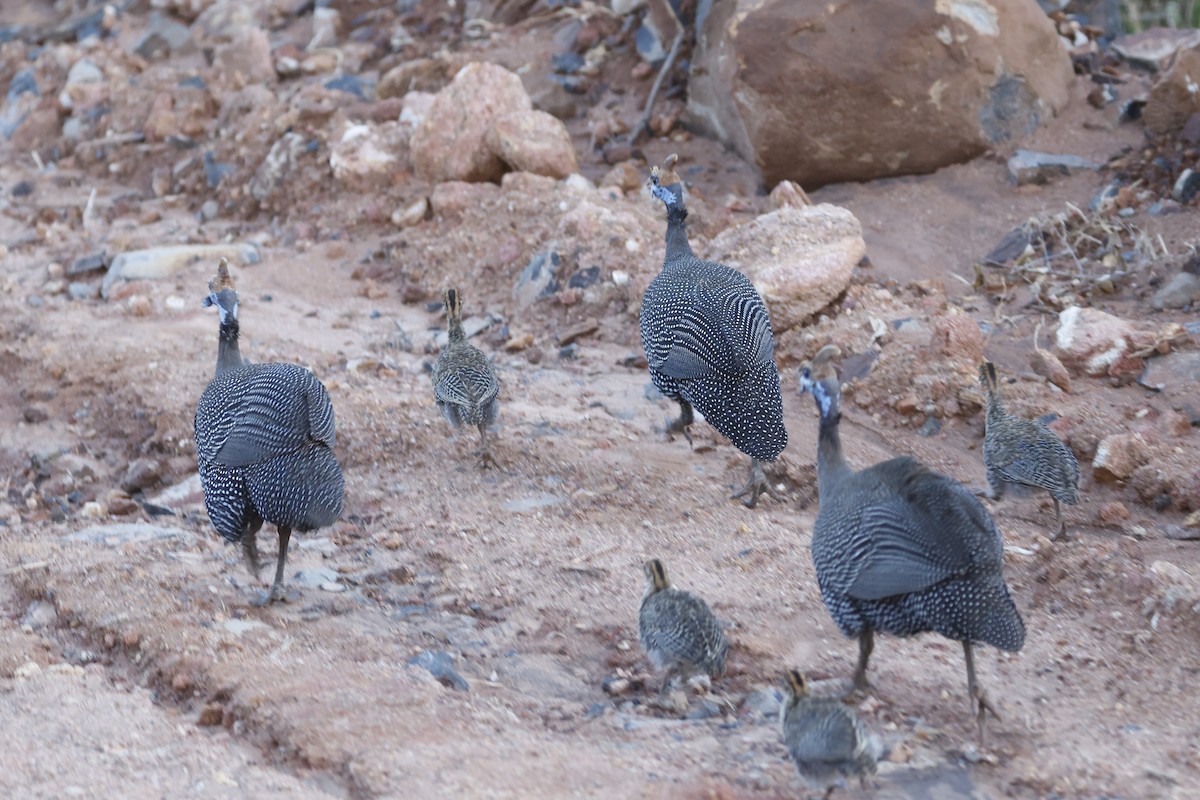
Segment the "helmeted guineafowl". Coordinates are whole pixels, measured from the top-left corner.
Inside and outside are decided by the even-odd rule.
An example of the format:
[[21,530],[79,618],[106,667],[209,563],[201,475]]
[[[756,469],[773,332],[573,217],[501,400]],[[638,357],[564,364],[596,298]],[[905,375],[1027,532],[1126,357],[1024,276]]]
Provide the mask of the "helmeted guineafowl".
[[689,677],[696,674],[718,677],[724,674],[728,645],[719,622],[705,601],[691,593],[673,588],[668,580],[662,560],[653,559],[645,563],[646,589],[639,610],[639,639],[643,649],[656,670],[663,673],[663,689],[667,686],[674,675]]
[[257,577],[261,569],[255,536],[265,521],[277,526],[279,547],[275,577],[269,593],[259,602],[286,600],[283,578],[291,532],[307,532],[333,524],[342,512],[344,483],[342,473],[332,451],[335,441],[334,411],[325,387],[305,367],[283,363],[250,364],[242,360],[239,351],[238,295],[223,258],[204,304],[215,306],[219,314],[219,341],[216,374],[200,398],[194,420],[197,459],[208,515],[216,530],[232,543],[241,542],[249,570]]
[[482,468],[493,463],[487,436],[487,429],[497,418],[499,385],[493,366],[482,352],[467,341],[462,322],[461,294],[455,288],[445,290],[444,301],[447,315],[448,343],[434,364],[432,379],[436,402],[442,414],[456,429],[463,425],[472,425],[478,428],[481,440],[479,463]]
[[1056,532],[1053,539],[1057,540],[1065,531],[1060,502],[1073,505],[1078,502],[1079,467],[1073,451],[1042,423],[1010,414],[1003,405],[993,364],[985,361],[979,368],[979,380],[987,395],[986,423],[983,453],[989,486],[988,497],[995,500],[1001,499],[1009,482],[1047,490],[1053,500],[1056,516]]
[[825,791],[827,798],[844,778],[857,777],[864,782],[876,772],[876,765],[882,749],[878,740],[871,735],[855,713],[838,699],[812,696],[806,675],[798,670],[790,670],[786,677],[787,696],[780,710],[780,724],[783,741],[801,776],[813,787]]
[[668,433],[682,433],[690,440],[687,429],[692,423],[694,406],[710,424],[752,459],[748,482],[735,496],[752,508],[761,494],[770,490],[761,463],[774,461],[787,444],[779,377],[773,355],[773,335],[767,309],[755,288],[743,274],[723,264],[701,260],[694,255],[687,236],[684,190],[674,167],[678,157],[670,155],[661,170],[656,167],[651,174],[651,191],[667,208],[666,250],[662,270],[652,281],[644,294],[640,314],[640,335],[653,383],[664,395],[680,403],[681,416],[668,427]]
[[973,645],[980,641],[1011,652],[1022,648],[1026,629],[1003,578],[1003,542],[999,530],[978,499],[959,482],[931,470],[909,456],[892,459],[855,473],[844,461],[839,438],[840,384],[830,361],[840,353],[830,344],[800,370],[800,391],[813,393],[820,416],[817,465],[820,507],[812,538],[813,562],[824,602],[843,634],[859,638],[860,654],[854,681],[857,688],[866,688],[867,663],[872,650],[875,631],[906,636],[932,631],[962,642],[966,662],[969,700],[976,711],[981,742],[986,711],[994,712],[975,680]]

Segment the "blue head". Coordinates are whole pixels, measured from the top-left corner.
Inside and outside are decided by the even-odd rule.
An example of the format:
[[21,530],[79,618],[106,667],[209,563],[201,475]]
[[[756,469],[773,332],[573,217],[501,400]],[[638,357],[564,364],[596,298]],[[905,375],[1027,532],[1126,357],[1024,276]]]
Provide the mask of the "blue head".
[[227,259],[223,257],[219,263],[217,276],[209,282],[209,293],[202,302],[205,307],[213,306],[217,307],[222,327],[231,321],[236,321],[239,302],[234,283],[228,271]]
[[799,393],[812,393],[822,417],[827,419],[837,414],[840,397],[840,386],[831,360],[840,356],[840,350],[834,345],[825,345],[811,361],[800,368],[798,377]]
[[685,205],[683,193],[683,185],[674,168],[678,160],[677,154],[671,154],[666,159],[662,167],[654,167],[651,172],[649,187],[651,194],[664,203],[669,210],[683,210]]

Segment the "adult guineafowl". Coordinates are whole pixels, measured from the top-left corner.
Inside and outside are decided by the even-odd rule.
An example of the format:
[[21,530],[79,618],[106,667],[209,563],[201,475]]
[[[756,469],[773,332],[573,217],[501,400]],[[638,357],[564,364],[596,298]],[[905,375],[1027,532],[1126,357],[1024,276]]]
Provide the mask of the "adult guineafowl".
[[275,578],[269,592],[258,603],[286,600],[284,574],[288,545],[292,531],[305,532],[332,525],[342,511],[344,483],[342,473],[332,451],[335,441],[335,414],[325,387],[303,366],[281,363],[249,364],[239,356],[238,296],[223,258],[204,304],[217,307],[219,318],[219,338],[216,374],[202,395],[194,419],[197,458],[207,511],[215,529],[231,543],[241,542],[248,569],[257,578],[261,568],[255,536],[265,521],[277,526],[279,545]]
[[812,536],[813,561],[824,603],[843,634],[859,638],[859,659],[853,682],[857,688],[865,688],[867,665],[877,631],[905,637],[931,631],[962,642],[966,664],[969,700],[976,715],[981,743],[985,732],[985,712],[995,713],[976,681],[973,652],[974,643],[986,643],[1011,652],[1022,648],[1026,629],[1003,578],[1003,543],[1000,532],[978,499],[959,482],[931,470],[911,457],[894,458],[855,473],[844,461],[839,438],[840,385],[830,360],[840,355],[837,348],[828,344],[799,372],[800,391],[813,394],[820,416],[817,465],[820,508]]
[[1053,539],[1057,540],[1066,531],[1060,503],[1077,504],[1080,472],[1075,455],[1069,447],[1041,422],[1025,419],[1009,413],[1003,404],[994,367],[991,362],[983,362],[979,369],[979,381],[987,393],[985,438],[983,451],[989,486],[987,497],[996,500],[1001,499],[1009,483],[1047,490],[1054,502],[1056,518],[1056,532]]
[[691,441],[687,430],[693,421],[693,406],[712,425],[752,459],[748,482],[733,496],[752,508],[761,494],[770,490],[761,463],[774,461],[788,443],[783,421],[780,382],[773,354],[773,335],[767,310],[758,292],[743,274],[723,264],[697,259],[690,246],[686,226],[687,213],[683,187],[673,168],[678,158],[672,154],[661,168],[652,171],[651,191],[667,208],[666,248],[662,271],[651,282],[644,295],[640,315],[641,340],[653,382],[664,395],[680,403],[681,415],[668,427],[668,433],[682,433]]

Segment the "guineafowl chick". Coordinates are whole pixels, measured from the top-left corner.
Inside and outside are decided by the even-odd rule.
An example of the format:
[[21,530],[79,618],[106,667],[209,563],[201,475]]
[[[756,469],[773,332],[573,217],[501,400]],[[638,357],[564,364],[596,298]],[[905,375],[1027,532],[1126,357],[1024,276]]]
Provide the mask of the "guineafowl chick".
[[332,451],[335,443],[335,414],[324,385],[302,366],[283,363],[250,364],[242,359],[239,350],[238,295],[223,258],[204,305],[216,307],[219,315],[219,336],[216,375],[202,394],[194,418],[195,443],[206,508],[216,530],[230,542],[242,544],[246,563],[256,579],[261,568],[255,536],[265,521],[277,526],[279,545],[275,577],[269,592],[257,604],[286,599],[284,573],[291,532],[307,532],[334,524],[342,511],[344,486],[342,473]]
[[812,696],[806,675],[798,670],[790,670],[786,676],[787,697],[780,711],[780,722],[783,741],[800,774],[811,787],[825,791],[826,798],[848,778],[858,777],[864,784],[869,776],[875,774],[880,751],[879,741],[872,737],[853,711],[837,699]]
[[1047,490],[1053,500],[1056,517],[1055,541],[1066,531],[1060,503],[1075,505],[1078,501],[1079,467],[1073,451],[1042,423],[1010,414],[1003,405],[994,366],[991,362],[984,362],[979,369],[979,380],[987,395],[986,423],[983,453],[989,486],[988,497],[994,500],[1001,499],[1009,482]]
[[662,560],[654,559],[645,563],[646,589],[639,610],[639,637],[642,647],[655,669],[663,674],[662,689],[666,689],[673,675],[688,677],[699,674],[715,677],[723,676],[728,646],[719,622],[705,601],[691,593],[673,588],[668,580]]
[[432,380],[436,402],[442,414],[456,429],[464,425],[472,425],[478,428],[481,440],[478,464],[483,467],[494,464],[487,435],[487,429],[497,418],[499,385],[493,366],[482,352],[467,341],[462,322],[461,294],[453,287],[444,292],[449,341],[436,360],[432,373]]
[[687,236],[684,189],[674,167],[678,156],[670,155],[662,169],[653,169],[650,190],[667,208],[666,248],[662,271],[651,282],[644,295],[640,313],[640,335],[653,383],[664,395],[680,403],[680,416],[668,428],[668,433],[683,433],[689,440],[694,406],[710,424],[752,459],[748,482],[733,496],[752,508],[761,494],[770,490],[761,463],[774,461],[787,444],[779,377],[773,355],[773,335],[767,309],[755,288],[743,274],[723,264],[701,260],[694,255]]
[[994,522],[975,495],[957,481],[933,471],[911,457],[894,458],[855,473],[843,458],[839,435],[840,385],[831,361],[841,353],[830,344],[799,372],[800,391],[812,393],[820,416],[817,460],[820,509],[812,534],[812,556],[823,600],[843,634],[859,638],[859,659],[853,682],[859,689],[867,687],[866,672],[876,630],[904,637],[931,631],[962,643],[966,663],[969,700],[975,712],[982,743],[986,711],[994,712],[976,681],[973,652],[975,643],[986,643],[1011,652],[1022,648],[1026,629],[1003,578],[1003,540]]

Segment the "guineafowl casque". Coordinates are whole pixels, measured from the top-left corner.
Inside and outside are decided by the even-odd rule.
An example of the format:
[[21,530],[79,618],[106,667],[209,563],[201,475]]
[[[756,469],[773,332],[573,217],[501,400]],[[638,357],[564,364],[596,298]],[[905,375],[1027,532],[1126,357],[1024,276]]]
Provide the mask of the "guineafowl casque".
[[984,362],[979,369],[979,380],[987,395],[984,447],[983,451],[989,488],[985,495],[994,500],[1001,499],[1009,483],[1047,490],[1053,500],[1056,517],[1055,541],[1066,531],[1060,503],[1075,505],[1078,501],[1079,467],[1073,451],[1042,423],[1010,414],[1003,405],[994,366],[991,362]]
[[325,388],[308,370],[297,365],[282,363],[251,364],[242,360],[239,351],[238,295],[223,258],[204,304],[217,307],[219,315],[219,338],[216,374],[200,398],[194,420],[197,460],[208,514],[216,530],[232,543],[241,542],[247,565],[257,579],[261,568],[255,536],[265,521],[277,526],[279,545],[275,578],[270,590],[258,603],[286,600],[284,573],[291,532],[307,532],[334,524],[342,511],[344,480],[332,451],[335,441],[335,413]]
[[651,282],[644,295],[640,313],[640,336],[653,383],[664,395],[680,403],[681,415],[668,428],[668,433],[682,433],[690,440],[687,428],[693,423],[693,407],[699,410],[710,424],[752,459],[748,482],[733,496],[752,508],[761,494],[770,490],[761,463],[774,461],[787,444],[779,377],[773,355],[773,335],[767,310],[757,291],[743,274],[727,266],[697,258],[690,247],[686,227],[687,214],[683,187],[674,169],[678,156],[670,155],[661,170],[656,167],[651,174],[651,191],[667,208],[666,251],[662,270]]
[[464,424],[478,427],[481,440],[479,464],[482,468],[494,463],[487,437],[487,429],[497,418],[499,385],[493,366],[482,352],[468,342],[462,324],[461,293],[451,287],[444,292],[449,342],[439,355],[432,372],[432,379],[436,402],[442,414],[456,430]]
[[847,778],[858,777],[863,783],[876,772],[877,761],[881,754],[880,742],[870,734],[854,712],[838,699],[812,696],[806,675],[798,670],[790,670],[786,677],[787,696],[780,710],[780,724],[783,741],[800,774],[812,787],[824,790],[826,798]]
[[667,688],[673,676],[705,675],[718,678],[724,674],[728,645],[719,622],[705,601],[691,593],[673,588],[668,580],[662,560],[653,559],[645,563],[646,589],[639,610],[639,639],[643,649],[656,670],[663,674],[662,689]]
[[867,687],[866,672],[876,630],[903,637],[931,631],[962,642],[966,664],[969,700],[976,715],[981,743],[984,735],[985,711],[995,713],[975,679],[973,647],[977,641],[1015,652],[1023,646],[1026,629],[1003,578],[1003,542],[999,530],[978,499],[961,483],[931,470],[909,456],[892,459],[855,473],[844,461],[839,438],[840,385],[830,360],[841,354],[835,346],[827,345],[799,372],[800,391],[813,393],[820,416],[817,465],[820,508],[812,536],[812,556],[823,600],[843,634],[859,638],[859,659],[853,682],[858,689]]

